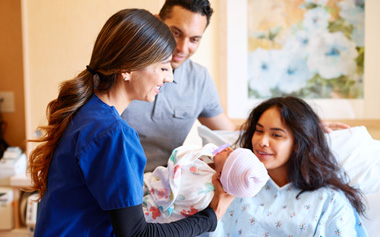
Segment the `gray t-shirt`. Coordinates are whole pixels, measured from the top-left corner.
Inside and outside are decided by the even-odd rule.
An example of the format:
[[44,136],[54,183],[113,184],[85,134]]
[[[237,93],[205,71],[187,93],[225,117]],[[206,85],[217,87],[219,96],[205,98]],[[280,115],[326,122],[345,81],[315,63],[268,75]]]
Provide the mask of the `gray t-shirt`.
[[214,117],[224,112],[219,101],[219,97],[214,83],[206,68],[188,59],[178,68],[174,72],[174,81],[164,85],[161,89],[154,102],[151,103],[143,101],[133,101],[121,115],[127,122],[132,127],[138,132],[141,142],[147,158],[147,165],[144,171],[152,171],[158,166],[165,166],[170,155],[173,149],[182,145],[192,126],[198,117]]

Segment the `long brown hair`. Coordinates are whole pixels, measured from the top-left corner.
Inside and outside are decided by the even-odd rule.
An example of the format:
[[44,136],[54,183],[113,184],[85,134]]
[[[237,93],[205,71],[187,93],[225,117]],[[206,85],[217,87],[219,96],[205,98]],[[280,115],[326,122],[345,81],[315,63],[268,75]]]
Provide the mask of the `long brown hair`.
[[328,143],[320,124],[321,124],[319,117],[305,101],[299,98],[289,96],[287,97],[280,97],[272,98],[263,102],[252,110],[246,122],[242,125],[241,130],[246,131],[240,135],[237,144],[244,148],[253,149],[251,141],[256,129],[256,126],[262,114],[270,108],[275,107],[279,109],[283,121],[290,129],[294,136],[294,144],[297,149],[291,155],[289,162],[288,179],[293,185],[301,190],[298,196],[304,192],[316,190],[322,187],[328,186],[334,189],[343,191],[345,195],[352,205],[360,214],[364,214],[365,207],[361,199],[361,191],[348,185],[348,178],[344,172],[339,166],[328,145]]
[[84,70],[76,77],[61,84],[58,97],[49,103],[46,110],[48,125],[39,127],[45,134],[40,138],[28,141],[41,143],[30,154],[28,165],[28,171],[31,175],[32,183],[31,189],[39,191],[41,198],[46,191],[49,167],[56,147],[65,130],[75,114],[90,98],[96,89],[101,92],[107,92],[115,83],[117,77],[121,72],[138,70],[166,59],[171,56],[175,47],[175,41],[169,28],[160,20],[147,11],[140,9],[126,9],[118,12],[109,18],[101,30],[98,36],[94,46],[88,70]]

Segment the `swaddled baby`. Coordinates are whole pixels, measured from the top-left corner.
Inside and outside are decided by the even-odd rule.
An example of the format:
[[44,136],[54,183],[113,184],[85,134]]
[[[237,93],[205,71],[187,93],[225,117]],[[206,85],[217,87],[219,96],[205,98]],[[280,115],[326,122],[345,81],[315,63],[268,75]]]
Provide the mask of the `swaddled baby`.
[[246,198],[251,197],[258,193],[265,184],[269,178],[267,171],[264,166],[249,149],[239,148],[235,150],[228,146],[217,147],[215,144],[208,144],[203,147],[192,145],[186,145],[174,149],[168,161],[168,167],[157,167],[153,172],[145,173],[144,178],[144,193],[143,206],[145,217],[148,222],[168,223],[194,214],[206,208],[212,200],[214,193],[214,187],[212,184],[212,176],[217,172],[220,176],[220,180],[225,191],[233,196]]

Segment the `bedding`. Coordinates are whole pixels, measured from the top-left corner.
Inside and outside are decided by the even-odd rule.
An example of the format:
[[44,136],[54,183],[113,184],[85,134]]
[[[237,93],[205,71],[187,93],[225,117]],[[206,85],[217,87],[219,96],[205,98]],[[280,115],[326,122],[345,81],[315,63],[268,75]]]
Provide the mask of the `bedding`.
[[[366,213],[366,217],[362,217],[363,224],[370,236],[378,236],[378,231],[374,232],[380,224],[380,141],[373,139],[364,126],[360,126],[347,129],[334,131],[326,135],[331,149],[337,160],[347,174],[350,180],[350,185],[361,189],[363,193],[363,197],[367,206]],[[212,143],[219,145],[226,143],[234,144],[239,135],[240,131],[213,131],[202,125],[198,126],[198,132],[203,144]]]

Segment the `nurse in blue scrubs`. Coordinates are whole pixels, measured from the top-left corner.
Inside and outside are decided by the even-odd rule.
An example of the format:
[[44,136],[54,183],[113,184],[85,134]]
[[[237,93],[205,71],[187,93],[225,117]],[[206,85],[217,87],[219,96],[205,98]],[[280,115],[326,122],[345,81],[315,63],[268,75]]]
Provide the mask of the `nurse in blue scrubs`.
[[164,83],[172,82],[172,69],[170,65],[171,56],[175,46],[175,41],[168,27],[162,22],[147,11],[139,9],[126,9],[118,12],[109,18],[97,37],[89,65],[76,77],[61,84],[58,97],[49,103],[47,109],[48,126],[39,127],[44,133],[43,137],[34,141],[40,143],[38,147],[30,153],[28,170],[31,174],[33,189],[39,191],[41,197],[34,236],[192,236],[216,229],[217,219],[221,218],[233,198],[225,193],[217,179],[213,180],[216,190],[216,194],[209,208],[183,220],[167,224],[158,224],[146,223],[142,209],[143,193],[143,176],[146,160],[137,132],[122,119],[120,115],[133,100],[153,102]]

